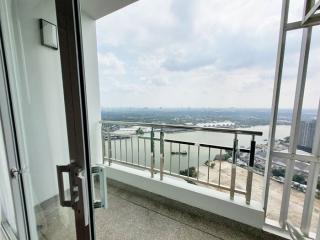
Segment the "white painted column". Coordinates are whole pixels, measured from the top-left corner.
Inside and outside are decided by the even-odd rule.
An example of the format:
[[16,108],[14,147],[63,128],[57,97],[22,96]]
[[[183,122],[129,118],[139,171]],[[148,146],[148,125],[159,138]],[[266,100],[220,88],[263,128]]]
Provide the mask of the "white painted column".
[[103,162],[102,154],[101,131],[100,123],[101,119],[100,92],[98,70],[97,44],[96,35],[96,21],[83,13],[82,16],[82,28],[83,38],[84,60],[85,69],[86,85],[86,96],[88,111],[89,136],[90,140],[90,152],[91,160],[92,164],[99,163]]
[[[292,156],[287,160],[286,169],[285,180],[283,190],[279,222],[281,227],[285,228],[286,223],[288,215],[288,211],[290,198],[292,177],[293,177],[294,165],[295,161],[294,156],[296,152],[299,135],[299,128],[300,124],[303,101],[304,93],[307,71],[311,39],[312,31],[312,27],[308,28],[304,28],[303,31],[300,54],[298,73],[294,104],[290,136],[289,154]],[[309,8],[310,0],[305,0],[305,13]]]
[[317,185],[319,173],[320,165],[319,159],[320,157],[320,100],[318,109],[317,120],[314,139],[313,143],[312,154],[313,155],[318,159],[316,160],[311,162],[311,163],[309,167],[309,173],[307,181],[307,188],[305,196],[304,204],[301,223],[301,230],[304,234],[308,236],[310,228],[311,223],[315,197],[315,193]]
[[277,57],[276,64],[275,78],[273,90],[273,94],[271,114],[271,118],[269,134],[269,142],[266,161],[265,167],[264,182],[264,187],[262,199],[264,210],[266,216],[268,200],[270,183],[272,162],[272,153],[274,145],[276,128],[278,112],[278,105],[279,101],[281,84],[283,67],[285,50],[286,36],[287,34],[285,29],[288,21],[289,0],[283,0],[282,3],[281,19],[280,24],[280,29],[278,47]]

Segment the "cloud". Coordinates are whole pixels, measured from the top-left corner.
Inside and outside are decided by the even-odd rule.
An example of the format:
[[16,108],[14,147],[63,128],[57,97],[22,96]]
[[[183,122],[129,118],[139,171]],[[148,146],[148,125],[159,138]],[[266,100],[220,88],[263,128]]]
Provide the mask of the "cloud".
[[118,59],[115,55],[111,53],[107,53],[105,54],[99,53],[98,56],[98,60],[100,68],[98,69],[100,70],[102,74],[111,75],[121,75],[125,74],[125,67],[123,62]]
[[[260,0],[234,0],[230,1],[208,0],[141,0],[98,21],[97,26],[100,78],[102,89],[102,103],[107,106],[168,107],[271,107],[271,102],[277,49],[281,7],[281,1],[277,0],[264,1]],[[301,37],[301,31],[293,31],[288,34],[283,80],[283,89],[281,97],[281,107],[292,107],[292,102],[297,74]],[[308,74],[309,82],[313,84],[319,80],[316,76],[316,65],[319,54],[314,56]],[[291,6],[290,20],[297,20],[301,15],[302,6],[300,2]],[[309,95],[306,97],[305,106],[313,106],[318,93],[308,86]],[[313,52],[320,48],[315,44]]]

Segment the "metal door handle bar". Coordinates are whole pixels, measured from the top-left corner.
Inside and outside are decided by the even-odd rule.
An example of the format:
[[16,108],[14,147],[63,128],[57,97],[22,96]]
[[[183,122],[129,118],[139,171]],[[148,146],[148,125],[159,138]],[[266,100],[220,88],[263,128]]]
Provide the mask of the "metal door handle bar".
[[[91,167],[91,172],[93,187],[94,195],[93,193],[94,199],[94,208],[107,208],[107,193],[106,174],[106,167],[103,165],[95,165]],[[96,188],[95,185],[95,177],[96,175],[99,179],[99,186]],[[99,199],[96,199],[96,193],[95,195],[96,189],[98,189],[99,189],[100,196]]]
[[60,200],[60,205],[66,207],[72,207],[72,205],[73,205],[71,200],[66,200],[65,198],[65,194],[63,177],[63,173],[68,173],[69,177],[70,189],[70,194],[72,189],[71,183],[72,183],[70,175],[70,165],[58,165],[56,166],[57,170],[57,173],[58,185]]
[[[68,165],[56,165],[57,170],[58,188],[59,189],[60,205],[64,207],[71,207],[78,212],[83,212],[82,217],[83,215],[82,223],[83,221],[84,226],[87,226],[89,222],[89,211],[88,194],[86,186],[86,179],[83,173],[79,167],[72,163]],[[70,200],[66,200],[65,195],[63,173],[68,173],[70,186],[70,196],[71,196]]]

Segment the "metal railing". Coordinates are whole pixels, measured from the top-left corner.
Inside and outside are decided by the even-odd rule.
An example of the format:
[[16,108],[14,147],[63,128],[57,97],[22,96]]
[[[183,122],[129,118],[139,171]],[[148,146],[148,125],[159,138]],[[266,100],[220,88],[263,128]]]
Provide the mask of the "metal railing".
[[[109,121],[102,121],[102,139],[103,159],[108,162],[109,166],[114,162],[150,171],[150,177],[154,179],[154,174],[160,173],[160,180],[163,180],[165,174],[183,179],[189,182],[203,184],[221,189],[230,192],[230,199],[233,200],[236,193],[245,195],[246,203],[250,204],[251,198],[253,175],[253,170],[255,155],[255,147],[256,145],[255,136],[262,136],[262,132],[237,129],[200,127],[168,124],[158,124],[135,122]],[[233,142],[232,147],[186,141],[167,139],[164,138],[165,132],[172,129],[190,131],[202,131],[220,133],[233,134]],[[236,173],[237,159],[241,153],[249,154],[247,168],[248,172],[245,190],[236,188]],[[228,151],[232,152],[232,162],[230,186],[221,185],[221,164],[223,156],[222,151]],[[210,165],[212,150],[219,150],[219,160],[218,183],[210,182]],[[120,127],[126,127],[131,126],[150,127],[150,136],[135,134],[128,134],[116,133]],[[207,171],[207,176],[206,180],[200,179],[200,151],[207,151],[208,156]],[[238,135],[251,135],[250,148],[240,148],[238,145]],[[190,166],[191,158],[191,147],[195,148],[196,156],[196,166]],[[156,167],[156,156],[158,152],[156,151],[155,142],[159,142],[159,168]],[[174,171],[172,166],[173,160],[173,155],[178,156],[177,172]],[[181,169],[182,163],[182,156],[187,162],[187,167],[182,175]],[[165,158],[165,144],[169,144],[169,157]],[[174,144],[178,146],[178,151],[174,153],[173,148]],[[147,153],[150,149],[150,162],[148,163]],[[182,146],[187,147],[187,150],[181,152]],[[159,137],[155,137],[155,132],[159,132]],[[165,163],[169,164],[165,170]],[[147,147],[148,140],[150,148]],[[133,154],[137,155],[136,160]]]

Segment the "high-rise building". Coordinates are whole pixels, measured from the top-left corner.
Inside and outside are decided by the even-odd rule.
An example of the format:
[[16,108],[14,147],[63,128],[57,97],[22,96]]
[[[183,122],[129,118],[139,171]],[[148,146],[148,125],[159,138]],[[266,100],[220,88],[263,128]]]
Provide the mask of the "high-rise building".
[[299,138],[298,145],[298,149],[303,150],[307,152],[311,153],[312,149],[314,136],[315,132],[316,120],[312,120],[310,121],[303,121],[300,123]]

